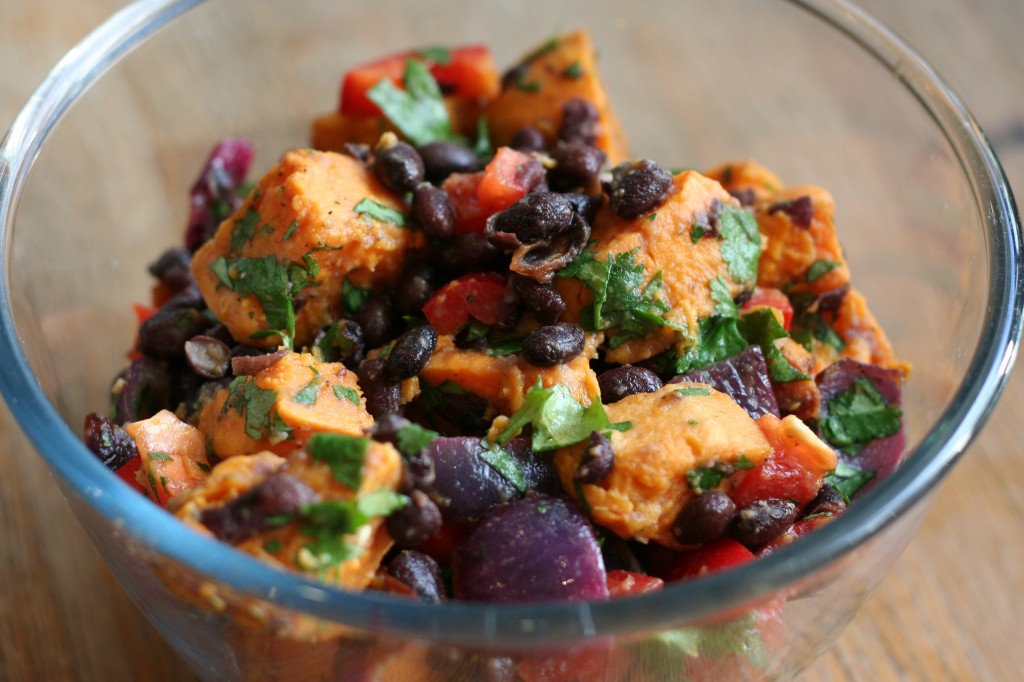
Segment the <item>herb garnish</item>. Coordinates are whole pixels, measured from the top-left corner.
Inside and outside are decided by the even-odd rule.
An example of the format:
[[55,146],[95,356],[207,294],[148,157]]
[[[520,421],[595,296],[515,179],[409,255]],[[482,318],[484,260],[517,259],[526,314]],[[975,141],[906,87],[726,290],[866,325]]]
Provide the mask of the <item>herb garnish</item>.
[[228,387],[228,393],[221,411],[222,416],[231,407],[237,414],[245,416],[245,434],[254,439],[259,439],[265,436],[287,435],[290,431],[283,423],[274,410],[278,395],[277,391],[270,389],[263,389],[256,385],[252,376],[240,376],[233,379]]
[[856,492],[873,478],[876,472],[871,470],[862,470],[850,464],[839,462],[834,472],[825,477],[824,483],[832,485],[840,491],[847,502]]
[[343,385],[334,385],[332,388],[333,393],[338,400],[347,400],[356,406],[360,405],[360,400],[358,392],[354,389]]
[[836,268],[841,264],[831,260],[819,259],[813,262],[806,271],[805,280],[807,283],[811,283],[822,277]]
[[633,426],[628,422],[612,424],[608,417],[598,396],[587,408],[581,405],[572,395],[566,386],[559,384],[551,388],[544,388],[539,380],[526,394],[522,407],[509,417],[506,427],[498,436],[496,442],[503,447],[527,424],[533,424],[532,447],[533,451],[546,451],[581,442],[590,436],[593,431],[611,430],[625,430]]
[[437,432],[420,426],[416,424],[410,424],[397,430],[397,446],[399,451],[405,456],[410,457],[417,455],[421,450],[431,444],[440,435]]
[[833,397],[827,404],[828,416],[821,420],[821,430],[827,442],[851,456],[856,454],[867,444],[877,439],[895,435],[899,430],[901,425],[902,409],[888,404],[883,396],[868,378],[861,376],[855,379],[848,390]]
[[366,438],[360,438],[341,434],[320,432],[310,437],[306,445],[306,449],[315,460],[321,461],[327,464],[336,480],[355,490],[359,488],[361,483],[363,466],[370,441]]
[[752,469],[754,465],[746,455],[742,454],[730,463],[717,462],[709,466],[696,468],[687,473],[687,482],[690,488],[699,493],[718,487],[726,479],[732,476],[736,471]]
[[609,255],[607,262],[596,259],[596,252],[588,251],[584,252],[559,272],[557,276],[575,278],[593,292],[593,302],[581,312],[581,325],[590,332],[614,328],[618,332],[609,338],[609,347],[614,348],[631,339],[644,337],[653,330],[665,327],[681,329],[679,325],[666,320],[662,315],[671,309],[663,299],[662,275],[660,271],[648,282],[645,277],[643,265],[636,262],[638,248],[627,252]]
[[481,442],[482,450],[478,456],[494,469],[520,493],[525,493],[527,489],[527,481],[520,463],[505,450],[496,444],[488,443],[486,439]]
[[582,66],[578,60],[572,63],[562,71],[562,76],[575,80],[579,79],[583,74]]
[[685,397],[695,397],[693,396],[705,397],[711,395],[710,389],[703,387],[684,387],[686,388],[677,389],[673,392]]
[[717,220],[718,237],[722,240],[721,249],[722,258],[728,265],[728,271],[731,277],[738,282],[753,285],[756,281],[758,263],[761,251],[761,237],[756,220],[750,211],[721,202]]
[[236,254],[240,252],[243,246],[251,241],[255,235],[257,230],[260,216],[258,212],[250,205],[246,213],[242,219],[238,220],[233,224],[230,232],[229,253]]
[[367,97],[377,105],[386,116],[414,146],[422,146],[435,141],[461,142],[462,138],[453,132],[448,112],[444,104],[440,88],[426,66],[418,60],[410,59],[406,61],[403,81],[405,91],[398,89],[389,78],[383,78],[367,92]]
[[307,405],[311,405],[315,404],[319,396],[320,391],[319,382],[319,371],[314,367],[310,366],[309,368],[313,373],[313,377],[310,382],[293,397],[294,401],[300,404]]
[[390,490],[383,489],[361,496],[354,501],[334,500],[315,503],[303,507],[298,516],[302,523],[301,532],[313,540],[302,548],[296,558],[300,567],[307,570],[323,570],[336,566],[342,562],[360,555],[363,549],[349,543],[344,536],[355,532],[376,516],[387,516],[408,504],[408,498]]
[[345,312],[351,315],[359,311],[363,304],[369,299],[373,291],[369,288],[362,288],[355,285],[346,277],[342,284],[342,301]]
[[433,62],[440,65],[448,65],[451,61],[451,52],[446,46],[429,46],[416,50],[415,54],[427,61]]
[[365,197],[356,204],[353,210],[358,214],[363,214],[382,222],[392,224],[399,227],[405,226],[406,222],[406,216],[401,212],[381,204],[367,197]]

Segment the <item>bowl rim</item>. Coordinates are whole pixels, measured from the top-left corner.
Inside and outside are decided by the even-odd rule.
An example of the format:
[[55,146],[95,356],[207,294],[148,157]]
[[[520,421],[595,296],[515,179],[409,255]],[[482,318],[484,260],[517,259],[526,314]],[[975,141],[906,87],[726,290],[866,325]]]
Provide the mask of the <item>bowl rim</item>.
[[661,593],[605,602],[507,605],[460,603],[427,605],[372,592],[350,593],[271,567],[213,539],[200,536],[127,488],[88,451],[77,434],[65,423],[30,370],[14,324],[9,283],[14,221],[21,192],[44,142],[70,106],[113,65],[151,35],[207,0],[139,0],[113,15],[67,53],[30,98],[0,144],[0,358],[0,388],[15,419],[69,491],[89,502],[107,521],[136,537],[144,546],[234,590],[312,615],[367,630],[452,642],[521,645],[567,641],[597,635],[617,635],[685,625],[706,616],[750,604],[809,577],[850,554],[891,523],[903,517],[938,486],[988,418],[1012,368],[1021,334],[1024,300],[1020,221],[1009,184],[983,133],[962,103],[919,54],[876,20],[846,0],[785,0],[812,14],[850,38],[894,74],[930,114],[962,166],[986,233],[989,272],[988,295],[980,340],[959,387],[942,415],[898,469],[837,519],[799,542],[799,551],[788,547],[755,562],[693,582],[670,585]]

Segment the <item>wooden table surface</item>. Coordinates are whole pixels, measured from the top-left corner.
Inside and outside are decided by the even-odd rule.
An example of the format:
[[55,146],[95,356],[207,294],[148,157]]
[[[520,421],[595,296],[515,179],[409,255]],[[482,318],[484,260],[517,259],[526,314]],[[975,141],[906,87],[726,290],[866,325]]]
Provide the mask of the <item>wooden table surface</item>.
[[[1024,372],[1017,370],[989,424],[945,486],[914,540],[870,601],[832,649],[805,672],[802,680],[1024,680],[1024,649],[1018,641],[1024,623],[1024,451],[1019,415],[1024,413]],[[39,459],[5,408],[0,404],[0,585],[0,680],[194,680],[124,595],[75,520]],[[1015,187],[1024,188],[1024,40],[1024,1],[1009,0],[864,0],[863,5],[915,45],[964,99],[990,137]],[[33,88],[68,48],[121,3],[117,0],[0,0],[0,129],[4,129]]]

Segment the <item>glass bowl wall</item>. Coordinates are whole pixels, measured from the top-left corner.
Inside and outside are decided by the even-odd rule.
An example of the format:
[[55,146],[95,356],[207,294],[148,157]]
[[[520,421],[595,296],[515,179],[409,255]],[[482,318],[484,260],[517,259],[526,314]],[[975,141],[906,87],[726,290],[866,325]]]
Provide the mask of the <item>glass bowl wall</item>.
[[[612,2],[510,3],[351,3],[220,0],[212,2],[142,2],[123,11],[65,59],[12,127],[0,159],[0,209],[3,231],[0,387],[19,422],[51,465],[79,518],[131,595],[171,644],[205,678],[345,678],[352,670],[410,680],[432,668],[436,679],[474,678],[506,657],[528,660],[523,670],[598,667],[600,679],[677,679],[685,674],[785,677],[801,669],[831,643],[906,544],[937,486],[987,416],[1013,359],[1020,330],[1019,221],[1000,170],[975,125],[923,63],[863,15],[839,0],[616,3]],[[189,531],[127,489],[89,455],[77,436],[84,414],[105,407],[109,380],[123,367],[135,324],[131,303],[147,301],[150,281],[144,267],[184,235],[188,188],[213,142],[228,135],[248,136],[256,142],[256,175],[287,149],[308,144],[310,120],[336,106],[340,74],[355,63],[413,46],[486,42],[503,65],[560,30],[588,28],[600,52],[602,71],[636,157],[651,157],[671,167],[705,168],[727,160],[756,158],[790,184],[820,184],[836,197],[838,227],[855,279],[898,350],[915,367],[905,397],[911,451],[904,467],[839,519],[809,538],[757,564],[642,598],[599,604],[500,608],[466,605],[427,607],[379,595],[350,595],[277,573]],[[740,637],[743,656],[723,662],[713,647],[726,637]],[[754,622],[769,611],[780,611],[781,626]]]

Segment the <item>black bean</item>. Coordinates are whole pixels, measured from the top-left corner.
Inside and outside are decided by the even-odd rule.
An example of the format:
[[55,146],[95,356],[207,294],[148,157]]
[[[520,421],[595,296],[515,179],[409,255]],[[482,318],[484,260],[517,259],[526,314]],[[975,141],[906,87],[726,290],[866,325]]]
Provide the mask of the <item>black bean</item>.
[[603,196],[601,193],[590,195],[579,193],[567,193],[564,195],[568,199],[573,206],[573,210],[585,220],[588,224],[593,222],[597,212],[603,202]]
[[469,147],[449,142],[438,141],[419,147],[418,151],[425,168],[425,176],[428,181],[439,186],[451,173],[468,173],[477,171],[480,167],[480,163],[475,153]]
[[772,540],[786,530],[795,521],[798,511],[797,507],[792,501],[774,498],[758,500],[740,510],[733,520],[729,531],[732,537],[749,548],[756,548]]
[[435,560],[429,556],[420,552],[409,550],[403,550],[387,566],[387,573],[408,586],[424,601],[430,603],[439,603],[446,600],[443,580],[440,568]]
[[502,90],[508,90],[519,86],[528,71],[530,64],[528,60],[515,65],[502,74],[501,84]]
[[487,418],[490,405],[487,400],[473,393],[468,392],[461,394],[441,393],[436,408],[436,412],[443,416],[444,420],[454,426],[455,432],[448,435],[483,435],[489,428],[491,422]]
[[[423,455],[421,451],[410,455],[403,452],[404,467],[403,490],[408,492],[418,488],[422,489],[433,483],[435,476],[433,460]],[[399,431],[412,425],[411,421],[400,415],[392,413],[381,416],[369,431],[369,435],[376,440],[389,443],[398,448],[399,444]]]
[[289,352],[285,348],[271,353],[264,352],[254,355],[250,354],[238,355],[233,355],[231,362],[232,373],[236,376],[251,376],[259,373],[275,364]]
[[580,463],[574,473],[574,479],[579,482],[593,484],[598,483],[611,473],[615,461],[613,449],[609,440],[597,431],[593,431],[586,445]]
[[319,349],[325,361],[332,362],[341,362],[347,366],[356,366],[362,361],[365,348],[365,336],[362,328],[355,320],[340,319],[319,330],[312,344]]
[[736,506],[726,494],[717,490],[710,490],[692,498],[682,510],[674,522],[671,533],[681,544],[701,544],[722,538],[727,534],[736,512]]
[[446,191],[427,183],[422,183],[414,191],[411,210],[414,221],[429,238],[439,240],[448,240],[455,236],[456,215],[454,205]]
[[641,393],[648,393],[656,391],[664,385],[656,373],[647,368],[630,365],[625,365],[607,370],[598,376],[598,381],[602,402],[606,404],[616,402],[628,396]]
[[585,188],[595,182],[607,158],[605,153],[596,147],[576,141],[565,143],[559,143],[551,155],[557,165],[547,173],[551,188],[558,191],[569,191],[579,188]]
[[342,147],[342,153],[351,157],[364,164],[369,164],[372,158],[372,149],[368,144],[362,143],[345,142]]
[[368,434],[374,439],[378,441],[390,443],[398,448],[398,432],[402,429],[411,426],[412,423],[402,415],[392,413],[385,415],[375,422],[369,430]]
[[467,234],[459,235],[444,245],[438,253],[438,262],[440,269],[453,277],[464,273],[500,270],[507,267],[508,260],[500,249],[489,241],[489,236],[482,232],[472,232]]
[[206,306],[202,294],[197,285],[193,281],[175,292],[173,296],[164,303],[161,310],[168,311],[179,309],[186,309],[203,310]]
[[538,192],[528,194],[508,208],[494,216],[489,226],[495,232],[505,232],[514,234],[523,243],[531,242],[555,236],[569,227],[573,216],[573,206],[564,195],[550,192]]
[[217,379],[226,375],[231,363],[231,349],[225,342],[209,336],[197,335],[185,342],[185,357],[192,370],[201,377],[209,379]]
[[120,423],[135,421],[147,418],[166,408],[173,409],[175,405],[171,404],[174,397],[173,382],[165,364],[147,357],[143,357],[132,362],[122,378],[114,384],[120,389],[116,396],[116,407],[115,422]]
[[400,383],[388,379],[385,372],[385,362],[377,359],[363,361],[358,371],[359,384],[364,396],[366,410],[376,419],[381,419],[385,414],[396,413],[400,410]]
[[185,353],[184,345],[187,340],[202,333],[213,324],[210,319],[194,308],[163,308],[140,325],[138,334],[139,348],[143,354],[156,359],[183,358]]
[[606,571],[619,570],[624,570],[643,574],[644,569],[632,548],[629,542],[610,532],[604,532],[599,535],[599,540]]
[[437,341],[437,331],[429,325],[421,325],[408,330],[398,337],[392,348],[386,364],[386,375],[396,382],[416,376],[426,365],[429,360]]
[[399,549],[409,549],[419,546],[439,531],[442,524],[442,515],[436,503],[424,492],[418,489],[413,489],[409,494],[409,503],[389,516],[386,523],[390,535]]
[[730,194],[739,201],[742,206],[748,207],[752,206],[756,203],[757,197],[753,189],[748,188],[737,188],[728,190]]
[[257,505],[266,517],[281,516],[296,513],[303,507],[318,501],[321,497],[312,487],[297,477],[286,472],[280,471],[271,475],[255,488],[257,495]]
[[566,302],[559,292],[551,287],[541,284],[530,278],[515,273],[510,280],[514,291],[525,306],[534,312],[538,320],[543,324],[554,324],[566,308]]
[[574,98],[567,101],[563,106],[563,120],[558,139],[567,142],[575,141],[590,145],[595,144],[597,140],[600,118],[597,108],[589,101],[579,98]]
[[805,516],[809,516],[817,514],[825,514],[840,515],[846,508],[846,501],[842,493],[835,487],[831,485],[825,484],[819,490],[816,496],[807,506],[803,512]]
[[544,239],[522,245],[516,249],[508,266],[511,271],[531,278],[540,283],[545,284],[551,282],[557,272],[572,262],[585,247],[591,235],[591,228],[584,218],[577,213],[573,213],[569,227],[551,239]]
[[270,519],[294,514],[304,506],[321,500],[319,494],[301,479],[282,471],[271,475],[258,485],[222,506],[203,509],[199,521],[218,538],[226,542],[236,544],[274,526]]
[[542,151],[547,147],[547,142],[543,133],[533,126],[526,126],[516,131],[511,140],[509,146],[519,151],[526,152]]
[[167,250],[153,263],[148,268],[149,272],[163,283],[172,291],[176,292],[195,282],[190,270],[191,251],[182,247],[175,247]]
[[559,323],[538,328],[527,335],[523,341],[522,356],[534,365],[547,367],[567,362],[578,355],[583,351],[585,340],[583,329],[577,325],[569,323]]
[[803,196],[796,199],[774,203],[767,210],[768,214],[773,214],[780,211],[789,217],[794,227],[807,231],[810,227],[813,219],[814,209],[813,202],[809,196]]
[[96,413],[89,413],[85,419],[83,432],[86,445],[110,470],[115,471],[119,469],[138,454],[136,443],[132,437],[107,417]]
[[654,209],[663,202],[673,181],[673,176],[668,170],[652,161],[644,159],[634,162],[621,164],[612,169],[612,177],[609,193],[609,208],[622,218],[635,218]]
[[424,163],[420,156],[412,146],[405,142],[398,141],[384,148],[378,148],[375,156],[374,169],[377,176],[385,186],[398,192],[411,192],[424,180],[425,170]]
[[367,347],[374,348],[379,347],[390,341],[396,331],[396,325],[392,302],[390,298],[381,294],[372,294],[355,313],[356,322],[362,327]]
[[405,315],[416,315],[421,313],[424,306],[436,290],[436,279],[435,268],[428,263],[422,262],[408,265],[400,275],[395,287],[394,296],[397,301],[399,311]]

